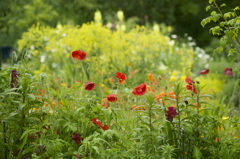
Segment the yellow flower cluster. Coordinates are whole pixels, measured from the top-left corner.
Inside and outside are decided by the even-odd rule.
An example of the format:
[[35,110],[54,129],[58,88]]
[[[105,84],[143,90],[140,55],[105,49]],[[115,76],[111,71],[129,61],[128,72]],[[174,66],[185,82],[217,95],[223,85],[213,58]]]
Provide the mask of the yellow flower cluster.
[[[31,56],[32,67],[38,70],[44,71],[43,67],[54,71],[48,73],[53,75],[52,72],[56,73],[58,75],[64,74],[67,75],[66,70],[67,72],[70,68],[69,64],[72,63],[71,58],[71,51],[79,49],[84,50],[87,54],[86,62],[90,63],[92,68],[101,68],[103,74],[107,75],[117,71],[113,68],[118,68],[119,71],[128,69],[130,71],[138,69],[147,71],[150,70],[159,70],[160,73],[164,71],[167,76],[172,76],[171,79],[173,82],[176,78],[166,71],[161,69],[163,65],[166,69],[178,71],[182,74],[189,74],[193,63],[194,51],[190,47],[175,45],[170,38],[159,31],[159,32],[154,31],[141,26],[137,26],[129,32],[125,32],[118,30],[113,32],[101,23],[95,23],[93,22],[84,24],[80,27],[69,26],[63,26],[55,28],[43,27],[37,26],[33,27],[27,32],[23,34],[22,39],[18,41],[18,49],[20,53],[24,48],[28,48]],[[77,69],[81,67],[81,65],[77,65]],[[66,71],[59,72],[59,70],[64,70]]]

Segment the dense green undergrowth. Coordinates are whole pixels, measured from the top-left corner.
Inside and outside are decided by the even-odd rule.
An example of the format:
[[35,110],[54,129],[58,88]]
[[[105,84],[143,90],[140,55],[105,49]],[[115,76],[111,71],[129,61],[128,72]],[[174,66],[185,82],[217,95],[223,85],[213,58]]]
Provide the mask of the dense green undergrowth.
[[[180,43],[168,36],[169,32],[163,32],[164,28],[150,30],[143,27],[138,27],[128,32],[120,30],[112,31],[98,23],[89,23],[80,27],[66,26],[60,26],[56,28],[52,28],[37,26],[24,33],[19,43],[16,64],[1,69],[0,101],[1,105],[0,150],[1,158],[122,158],[163,158],[167,159],[174,158],[198,159],[203,158],[215,159],[220,158],[238,158],[240,154],[238,147],[240,143],[240,134],[239,130],[240,120],[232,101],[224,102],[229,98],[222,99],[226,85],[231,85],[232,89],[227,92],[235,95],[237,88],[236,78],[240,75],[230,69],[233,65],[229,66],[228,62],[221,60],[222,64],[218,66],[203,50],[197,47],[191,40]],[[227,66],[229,69],[224,72]],[[86,57],[81,55],[86,53]]]

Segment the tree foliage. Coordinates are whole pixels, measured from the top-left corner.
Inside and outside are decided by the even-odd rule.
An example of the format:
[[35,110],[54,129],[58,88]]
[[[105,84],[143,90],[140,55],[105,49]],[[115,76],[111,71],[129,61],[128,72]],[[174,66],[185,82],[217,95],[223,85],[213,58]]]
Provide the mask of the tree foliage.
[[[200,24],[201,20],[207,16],[207,14],[203,8],[207,5],[207,1],[175,0],[152,0],[144,1],[142,0],[138,1],[118,0],[114,1],[110,0],[33,0],[27,0],[21,1],[17,0],[5,1],[1,0],[0,3],[0,30],[1,34],[0,45],[15,45],[17,40],[22,36],[20,35],[30,27],[38,23],[42,25],[46,25],[54,27],[59,23],[63,24],[67,24],[69,23],[79,25],[93,20],[94,14],[96,10],[100,10],[103,15],[103,19],[106,24],[109,21],[116,22],[116,13],[119,9],[123,11],[126,19],[136,17],[139,24],[143,25],[147,22],[151,24],[156,23],[164,23],[174,27],[174,33],[181,36],[187,33],[195,39],[196,39],[199,45],[203,46],[209,43],[210,36],[206,29],[202,28]],[[221,0],[226,1],[227,7],[232,8],[238,3],[235,1],[228,2],[227,0]]]

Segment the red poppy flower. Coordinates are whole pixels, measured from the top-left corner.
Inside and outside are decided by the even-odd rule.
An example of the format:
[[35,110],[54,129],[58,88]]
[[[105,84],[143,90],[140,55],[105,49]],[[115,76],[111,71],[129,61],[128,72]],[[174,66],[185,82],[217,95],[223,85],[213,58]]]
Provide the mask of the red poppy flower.
[[109,126],[108,128],[108,125],[105,125],[101,127],[104,131],[108,130]]
[[188,75],[185,80],[185,82],[189,84],[193,84],[194,82]]
[[209,73],[209,69],[204,69],[206,70],[203,70],[199,73],[202,74],[208,74]]
[[140,96],[144,95],[146,93],[147,87],[145,83],[143,83],[134,88],[134,91],[133,89],[132,94]]
[[114,94],[111,94],[107,95],[107,100],[110,102],[114,102],[118,100],[117,96]]
[[84,51],[80,50],[77,50],[72,52],[72,57],[77,60],[84,60],[86,57],[86,53]]
[[91,91],[93,88],[94,90],[95,84],[93,83],[88,81],[88,82],[85,83],[85,90]]
[[121,84],[125,83],[124,82],[127,78],[128,77],[124,74],[120,72],[116,72],[116,78],[118,79],[118,83]]
[[232,68],[225,68],[224,71],[225,76],[226,75],[233,76]]
[[188,84],[186,87],[186,89],[193,91],[196,95],[197,94],[197,90],[194,85]]
[[102,127],[102,123],[100,122],[101,121],[96,118],[93,118],[91,121],[97,126],[101,128]]

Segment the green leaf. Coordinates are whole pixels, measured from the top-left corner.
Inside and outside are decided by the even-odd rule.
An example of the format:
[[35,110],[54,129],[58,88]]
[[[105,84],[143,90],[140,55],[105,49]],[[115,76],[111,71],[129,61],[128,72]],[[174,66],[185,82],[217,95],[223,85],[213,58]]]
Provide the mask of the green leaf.
[[223,37],[220,39],[220,44],[223,48],[224,47],[226,46],[228,41],[227,38]]
[[197,159],[201,159],[202,155],[201,151],[195,146],[194,147],[193,154],[193,158]]
[[234,25],[235,23],[235,19],[232,19],[227,22],[229,25]]
[[236,23],[240,23],[240,17],[237,17],[236,19]]
[[210,32],[212,32],[213,35],[221,35],[222,33],[220,32],[224,30],[218,26],[216,26],[212,28],[211,27]]
[[98,147],[96,146],[91,147],[96,151],[97,154],[100,154],[100,151]]
[[214,53],[222,53],[224,49],[224,47],[220,46],[221,47],[216,47],[218,48],[214,49]]
[[170,123],[171,122],[166,122],[166,124],[167,132],[166,132],[168,137],[167,137],[169,141],[167,142],[171,145],[175,144],[174,143],[174,138],[173,133],[174,131]]
[[36,99],[36,96],[33,94],[27,94],[28,97],[34,100]]
[[232,10],[237,11],[235,10],[240,10],[240,7],[238,6],[237,6]]
[[17,158],[20,158],[21,153],[22,155],[23,148],[27,141],[29,134],[29,132],[36,131],[32,129],[29,129],[25,131],[22,135],[20,139],[21,140],[23,140],[21,145],[20,148],[20,152],[18,154]]
[[225,19],[232,17],[230,16],[234,16],[234,14],[232,12],[228,12],[224,14],[223,17]]
[[200,95],[200,99],[202,97],[207,97],[214,98],[214,96],[206,94],[202,94],[204,95]]
[[223,27],[228,24],[225,22],[220,22],[220,26]]
[[225,7],[227,5],[224,3],[219,6],[221,7]]
[[220,19],[221,15],[222,14],[215,14],[211,16],[212,18],[211,19],[215,22],[216,22]]
[[209,4],[212,4],[214,1],[215,0],[209,0]]
[[207,6],[206,9],[207,12],[211,7],[212,6]]

